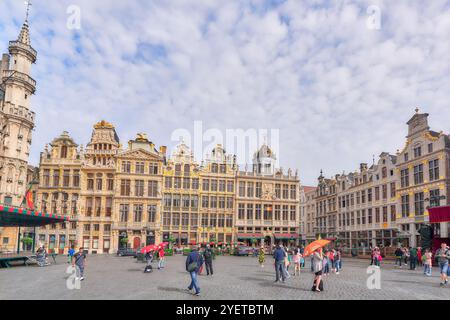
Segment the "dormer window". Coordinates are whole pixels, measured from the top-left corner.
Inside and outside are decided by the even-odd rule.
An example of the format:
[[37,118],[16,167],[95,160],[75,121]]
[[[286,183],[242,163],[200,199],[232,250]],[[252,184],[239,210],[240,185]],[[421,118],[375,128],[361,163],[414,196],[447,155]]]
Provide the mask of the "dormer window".
[[61,149],[60,158],[67,158],[67,146],[62,146]]

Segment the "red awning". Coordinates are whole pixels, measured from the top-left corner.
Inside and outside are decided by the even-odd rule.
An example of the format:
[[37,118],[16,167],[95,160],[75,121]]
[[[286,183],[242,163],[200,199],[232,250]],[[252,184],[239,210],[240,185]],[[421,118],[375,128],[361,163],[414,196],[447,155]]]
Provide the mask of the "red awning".
[[443,206],[441,207],[437,207],[429,208],[429,217],[430,223],[450,222],[450,206]]

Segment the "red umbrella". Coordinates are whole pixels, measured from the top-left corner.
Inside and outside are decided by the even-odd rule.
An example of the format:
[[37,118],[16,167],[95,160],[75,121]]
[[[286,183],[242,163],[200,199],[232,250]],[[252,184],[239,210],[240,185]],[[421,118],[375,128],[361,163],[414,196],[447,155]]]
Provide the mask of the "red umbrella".
[[145,253],[157,250],[158,246],[154,245],[148,245],[146,246],[141,249],[141,253]]
[[166,242],[163,242],[159,244],[159,246],[164,247],[168,245],[170,243]]

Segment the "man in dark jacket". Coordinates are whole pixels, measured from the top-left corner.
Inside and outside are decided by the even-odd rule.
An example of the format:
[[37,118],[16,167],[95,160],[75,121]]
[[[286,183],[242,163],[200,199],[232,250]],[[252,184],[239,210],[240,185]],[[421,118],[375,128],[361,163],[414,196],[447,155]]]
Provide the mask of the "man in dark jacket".
[[203,263],[203,259],[202,255],[198,252],[198,247],[194,247],[192,251],[188,256],[186,260],[186,269],[190,274],[191,278],[191,282],[188,288],[189,293],[192,289],[195,289],[195,295],[198,296],[200,295],[200,287],[198,281],[198,274],[200,267]]
[[285,271],[285,263],[286,253],[284,249],[283,249],[281,245],[278,245],[274,252],[273,256],[275,260],[276,279],[275,282],[279,282],[281,277],[282,282],[285,282],[286,275],[284,269]]
[[209,244],[208,244],[203,254],[203,258],[204,257],[207,274],[212,276],[213,274],[213,268],[212,264],[213,256],[213,252]]

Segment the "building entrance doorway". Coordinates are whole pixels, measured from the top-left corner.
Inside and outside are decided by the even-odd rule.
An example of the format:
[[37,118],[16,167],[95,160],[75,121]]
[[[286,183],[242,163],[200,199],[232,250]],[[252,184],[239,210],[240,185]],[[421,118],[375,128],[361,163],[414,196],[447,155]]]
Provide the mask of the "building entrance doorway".
[[139,237],[135,237],[133,240],[133,249],[137,249],[140,248],[141,244],[141,238]]

